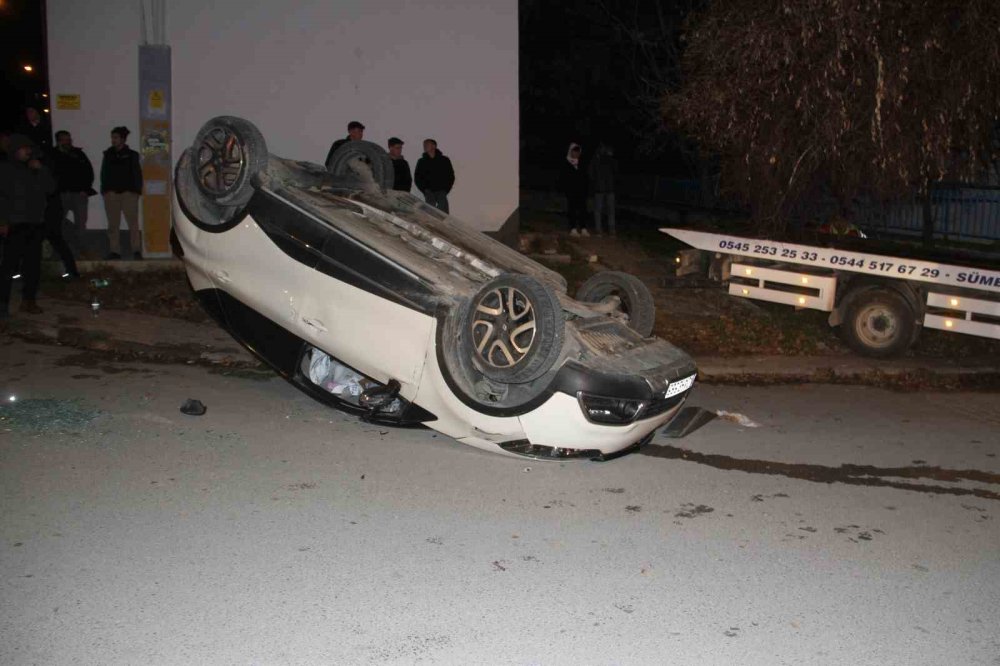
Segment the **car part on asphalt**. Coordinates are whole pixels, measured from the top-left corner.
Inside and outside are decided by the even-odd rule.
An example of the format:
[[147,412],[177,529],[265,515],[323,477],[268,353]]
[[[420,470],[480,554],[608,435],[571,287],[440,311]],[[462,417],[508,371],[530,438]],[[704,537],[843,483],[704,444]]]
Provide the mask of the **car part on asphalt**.
[[208,408],[200,401],[196,399],[186,399],[179,410],[185,415],[198,416],[204,415]]
[[689,406],[683,408],[671,422],[665,428],[661,430],[661,434],[668,438],[677,439],[684,438],[718,417],[716,413],[700,407]]
[[627,273],[615,271],[602,271],[592,276],[581,285],[576,294],[576,299],[588,303],[606,303],[614,306],[626,320],[631,328],[644,337],[650,337],[655,323],[655,306],[653,298],[649,290],[641,280]]

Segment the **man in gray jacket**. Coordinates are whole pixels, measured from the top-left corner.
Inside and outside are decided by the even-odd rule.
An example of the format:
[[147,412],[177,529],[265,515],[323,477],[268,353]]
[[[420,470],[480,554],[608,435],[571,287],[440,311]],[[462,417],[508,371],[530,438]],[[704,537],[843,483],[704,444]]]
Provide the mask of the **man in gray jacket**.
[[47,200],[56,188],[55,180],[45,166],[32,156],[35,146],[27,136],[15,134],[9,137],[8,159],[0,165],[0,235],[4,236],[3,251],[0,259],[0,327],[9,316],[9,303],[13,275],[20,273],[23,280],[21,311],[34,314],[42,312],[35,302],[40,274],[41,246],[45,235],[44,218]]

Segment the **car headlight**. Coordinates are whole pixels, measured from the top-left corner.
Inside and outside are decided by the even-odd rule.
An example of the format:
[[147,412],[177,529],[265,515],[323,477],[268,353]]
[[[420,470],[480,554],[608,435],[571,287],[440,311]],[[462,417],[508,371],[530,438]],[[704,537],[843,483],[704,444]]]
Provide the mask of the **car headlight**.
[[611,425],[624,425],[634,421],[644,405],[643,400],[617,398],[594,395],[579,391],[578,398],[582,411],[588,420],[595,423]]

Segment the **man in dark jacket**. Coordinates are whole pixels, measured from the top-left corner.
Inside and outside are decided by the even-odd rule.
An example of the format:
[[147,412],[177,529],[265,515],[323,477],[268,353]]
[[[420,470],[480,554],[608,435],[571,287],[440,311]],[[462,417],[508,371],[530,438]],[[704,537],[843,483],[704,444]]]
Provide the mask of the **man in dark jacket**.
[[589,236],[585,222],[586,209],[587,179],[580,162],[582,147],[576,143],[571,143],[568,148],[567,154],[559,175],[560,185],[567,198],[567,218],[571,236]]
[[47,197],[55,191],[55,182],[47,168],[33,154],[37,149],[27,136],[14,134],[9,137],[8,160],[0,165],[0,235],[5,237],[0,264],[0,319],[5,320],[9,317],[9,302],[13,276],[20,271],[23,281],[21,311],[36,314],[42,312],[36,303],[40,272],[41,246],[44,235],[44,219]]
[[358,121],[350,121],[347,126],[348,134],[346,137],[334,141],[329,150],[324,165],[329,169],[334,154],[339,147],[349,141],[356,140],[362,140],[364,135],[365,126]]
[[43,164],[48,159],[52,146],[51,129],[45,117],[33,106],[25,107],[23,118],[17,128],[18,133],[28,137],[34,145],[36,150],[41,152]]
[[110,260],[120,259],[120,223],[123,213],[129,227],[131,248],[135,259],[142,260],[141,241],[138,214],[138,206],[143,186],[143,177],[138,153],[128,147],[126,143],[129,131],[125,126],[113,128],[111,135],[112,146],[104,151],[101,172],[101,190],[104,200],[108,223],[110,253],[105,257]]
[[611,146],[601,143],[589,166],[589,174],[590,188],[594,195],[594,217],[596,234],[600,237],[602,230],[602,211],[607,210],[608,231],[612,237],[616,236],[615,209],[615,184],[618,168]]
[[79,250],[79,239],[86,230],[88,218],[89,197],[95,193],[93,189],[94,173],[91,162],[82,149],[73,146],[72,136],[67,130],[56,132],[56,148],[52,154],[53,170],[64,213],[72,212],[75,226],[77,242],[77,250]]
[[410,168],[408,163],[402,155],[402,149],[404,142],[397,137],[393,137],[388,140],[388,152],[390,157],[393,161],[394,173],[394,180],[393,189],[399,191],[410,192],[412,185],[412,178]]
[[414,178],[417,187],[425,197],[425,202],[449,214],[449,205],[447,197],[453,187],[455,180],[455,175],[450,159],[438,150],[436,139],[425,139],[423,143],[424,153],[417,163]]

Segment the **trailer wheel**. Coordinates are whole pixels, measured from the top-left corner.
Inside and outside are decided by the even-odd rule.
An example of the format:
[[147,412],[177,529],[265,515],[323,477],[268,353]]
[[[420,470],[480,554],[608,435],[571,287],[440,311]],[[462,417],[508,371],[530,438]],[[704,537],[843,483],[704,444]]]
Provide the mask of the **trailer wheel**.
[[903,353],[915,338],[916,329],[915,314],[906,299],[894,290],[876,287],[862,291],[852,297],[845,311],[844,319],[839,329],[842,338],[852,349],[861,354],[872,357],[890,357]]

